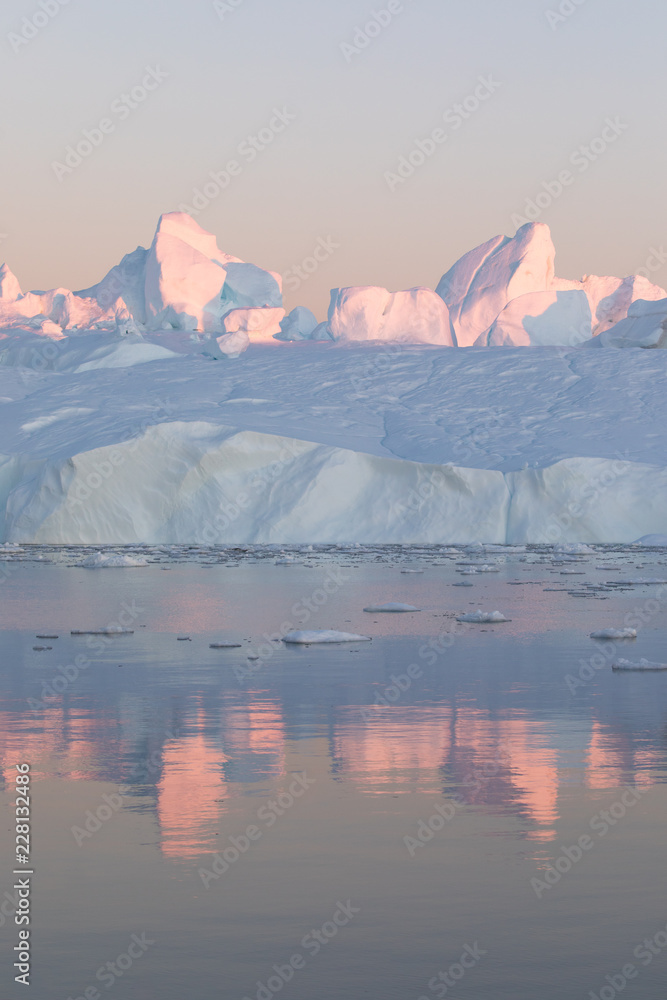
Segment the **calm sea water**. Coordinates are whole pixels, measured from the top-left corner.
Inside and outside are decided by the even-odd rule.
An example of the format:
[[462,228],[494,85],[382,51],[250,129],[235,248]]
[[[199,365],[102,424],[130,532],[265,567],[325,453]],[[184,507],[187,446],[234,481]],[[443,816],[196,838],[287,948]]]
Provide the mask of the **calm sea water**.
[[[387,549],[292,553],[302,564],[276,565],[276,553],[175,550],[147,554],[160,561],[140,569],[84,570],[75,551],[31,550],[4,563],[0,608],[0,742],[3,818],[0,830],[2,997],[67,998],[249,998],[513,998],[663,998],[667,966],[667,900],[664,859],[667,812],[667,673],[616,673],[610,665],[618,657],[667,661],[667,605],[650,585],[598,590],[586,586],[620,578],[667,576],[663,553],[599,549],[595,554],[555,565],[546,551],[486,553],[500,572],[461,576],[462,562],[480,560],[474,552]],[[23,761],[32,766],[31,989],[13,983],[14,780]],[[373,642],[295,648],[276,639],[290,627],[341,629],[370,636]],[[644,616],[637,639],[609,647],[588,638],[592,629],[622,626],[628,613]],[[510,621],[492,625],[456,625],[456,615],[477,609],[502,611]],[[405,601],[423,609],[413,614],[367,614],[365,605]],[[121,622],[133,633],[104,639],[69,634]],[[222,639],[239,641],[239,649],[209,649]]]

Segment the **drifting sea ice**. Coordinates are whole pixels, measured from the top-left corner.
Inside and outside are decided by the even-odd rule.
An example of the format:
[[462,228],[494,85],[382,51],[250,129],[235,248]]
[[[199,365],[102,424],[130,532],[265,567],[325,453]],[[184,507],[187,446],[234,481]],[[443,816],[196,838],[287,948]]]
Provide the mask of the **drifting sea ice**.
[[626,671],[660,671],[667,670],[667,664],[661,664],[652,662],[643,658],[638,662],[634,662],[623,659],[619,659],[612,667],[613,670]]
[[590,633],[590,638],[595,639],[601,639],[608,640],[637,638],[637,630],[632,628],[616,629],[611,628],[597,631]]
[[136,568],[148,566],[148,562],[143,559],[139,559],[126,555],[122,555],[115,553],[106,554],[100,551],[95,554],[90,556],[80,563],[80,567],[93,569],[100,568]]
[[370,613],[385,613],[416,612],[420,611],[421,609],[408,604],[396,603],[389,603],[382,605],[365,607],[362,611]]
[[457,622],[476,623],[490,623],[505,622],[510,621],[503,614],[498,611],[490,612],[484,612],[480,610],[472,613],[462,615],[457,617]]
[[371,637],[332,630],[304,630],[290,632],[283,637],[283,642],[293,644],[322,644],[339,643],[361,641],[371,641]]
[[70,635],[110,635],[133,634],[135,630],[118,626],[110,626],[91,630],[71,630]]

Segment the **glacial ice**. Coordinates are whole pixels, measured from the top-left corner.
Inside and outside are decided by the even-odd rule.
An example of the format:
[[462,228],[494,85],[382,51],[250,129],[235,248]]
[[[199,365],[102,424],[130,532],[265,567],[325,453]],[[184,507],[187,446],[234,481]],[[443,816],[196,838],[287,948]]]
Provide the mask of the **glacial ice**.
[[[182,212],[161,217],[151,246],[128,253],[98,284],[77,293],[64,288],[25,293],[7,265],[0,267],[0,540],[118,546],[137,542],[222,544],[315,542],[472,543],[482,544],[632,542],[667,545],[667,401],[660,391],[664,355],[639,348],[667,346],[667,292],[644,279],[588,276],[577,282],[554,277],[554,246],[547,226],[529,223],[512,238],[497,236],[458,260],[434,290],[422,287],[392,293],[380,287],[334,288],[327,323],[302,306],[284,316],[279,274],[221,252],[214,237]],[[590,551],[564,548],[560,560]]]
[[297,306],[280,322],[280,334],[276,334],[276,339],[289,341],[294,340],[304,340],[311,339],[314,332],[318,325],[318,321],[313,312],[305,307]]
[[451,335],[448,310],[442,299],[431,289],[422,287],[391,293],[380,287],[355,287],[333,289],[328,317],[328,329],[334,341],[356,342],[379,341],[394,343],[429,344],[451,347],[454,343]]

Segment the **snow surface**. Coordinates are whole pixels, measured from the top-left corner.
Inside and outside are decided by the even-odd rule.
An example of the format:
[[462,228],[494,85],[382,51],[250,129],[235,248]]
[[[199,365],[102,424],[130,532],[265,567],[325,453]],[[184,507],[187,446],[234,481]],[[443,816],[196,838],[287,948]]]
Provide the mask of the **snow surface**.
[[371,641],[370,637],[355,634],[332,630],[302,630],[288,633],[283,638],[283,642],[290,644],[325,644],[342,643],[360,641]]

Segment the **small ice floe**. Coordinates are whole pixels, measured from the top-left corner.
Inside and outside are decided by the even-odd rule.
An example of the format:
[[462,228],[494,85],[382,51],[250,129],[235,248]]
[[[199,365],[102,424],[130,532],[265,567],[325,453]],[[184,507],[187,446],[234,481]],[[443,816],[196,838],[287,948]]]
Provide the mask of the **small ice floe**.
[[474,586],[471,582],[467,581],[462,581],[452,584],[452,586],[459,587],[472,587]]
[[373,605],[364,608],[363,611],[369,613],[396,613],[417,612],[421,610],[420,608],[407,604],[390,602],[382,605],[373,606]]
[[177,636],[177,641],[183,642],[186,641],[192,641],[191,637],[187,636],[179,636],[178,638]]
[[611,640],[622,639],[632,639],[637,637],[637,630],[632,628],[617,629],[611,628],[597,631],[590,633],[590,638],[595,639]]
[[667,670],[667,664],[654,663],[643,658],[638,662],[634,662],[623,659],[619,659],[612,667],[613,670],[626,671],[662,671]]
[[424,570],[422,569],[402,569],[401,572],[403,574],[423,574]]
[[39,645],[41,646],[34,646],[31,648],[35,651],[43,651],[52,650],[52,646],[45,646]]
[[223,641],[209,644],[209,648],[214,649],[222,649],[241,648],[242,644],[240,643],[229,641]]
[[511,621],[498,611],[488,612],[478,610],[475,612],[456,617],[458,622],[471,623],[497,623]]
[[565,569],[559,571],[561,575],[585,575],[585,571],[579,571],[571,569]]
[[71,630],[70,635],[111,635],[134,634],[134,630],[118,626],[109,626],[107,627],[91,630]]
[[649,578],[637,577],[639,578],[625,579],[618,579],[610,582],[620,585],[638,586],[639,585],[667,585],[667,579],[655,578]]
[[286,557],[275,560],[274,565],[302,565],[301,561],[291,557]]
[[583,543],[561,543],[554,545],[553,551],[556,553],[575,554],[593,553],[594,549]]
[[371,641],[371,638],[366,636],[332,630],[302,630],[290,632],[283,637],[283,642],[293,644],[320,644],[341,643],[361,641]]
[[50,640],[57,639],[60,637],[57,635],[37,634],[36,637],[37,639],[46,640]]
[[99,551],[96,553],[86,558],[83,562],[78,565],[83,568],[135,568],[149,566],[146,560],[116,553],[105,553]]

